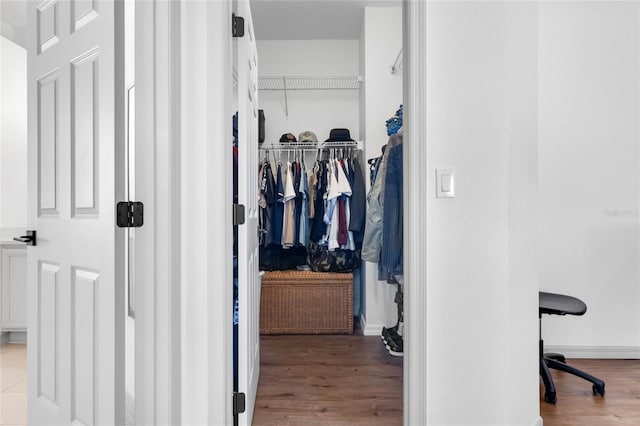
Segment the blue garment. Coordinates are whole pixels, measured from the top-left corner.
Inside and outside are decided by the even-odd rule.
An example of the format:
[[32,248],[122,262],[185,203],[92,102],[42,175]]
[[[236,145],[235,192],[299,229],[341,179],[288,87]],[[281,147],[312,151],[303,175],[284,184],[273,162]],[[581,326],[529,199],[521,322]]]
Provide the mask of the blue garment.
[[380,264],[387,273],[394,275],[402,273],[403,224],[403,152],[402,143],[390,148],[388,156],[384,195],[383,223],[382,236],[382,249],[380,259]]
[[304,161],[301,164],[301,178],[300,185],[301,207],[299,227],[299,239],[298,241],[300,245],[305,246],[309,243],[310,228],[308,225],[308,182],[306,169]]
[[364,179],[360,165],[357,159],[353,159],[353,169],[352,173],[353,179],[351,183],[352,192],[350,204],[350,215],[349,230],[353,232],[356,243],[357,244],[363,240],[363,233],[366,216],[366,191]]
[[327,162],[323,161],[318,164],[318,180],[315,188],[311,189],[316,191],[314,203],[314,208],[315,214],[311,224],[310,240],[314,242],[320,242],[326,232],[327,225],[324,221],[325,209],[325,194],[327,190]]
[[273,243],[277,244],[281,244],[282,230],[283,221],[284,213],[284,205],[283,201],[284,195],[284,187],[282,178],[282,174],[281,165],[279,164],[277,168],[276,187],[276,201],[273,210],[273,219],[272,223],[273,235]]

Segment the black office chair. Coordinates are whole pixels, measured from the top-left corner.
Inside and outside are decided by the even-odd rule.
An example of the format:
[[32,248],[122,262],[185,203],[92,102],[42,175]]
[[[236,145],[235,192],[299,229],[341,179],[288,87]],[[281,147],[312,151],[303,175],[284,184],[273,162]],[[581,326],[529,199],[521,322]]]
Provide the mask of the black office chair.
[[569,373],[584,379],[592,383],[593,395],[605,395],[605,383],[601,380],[580,370],[566,364],[564,355],[553,353],[544,353],[544,348],[542,336],[542,327],[541,322],[542,314],[559,315],[583,315],[587,309],[586,303],[577,298],[565,295],[543,292],[539,292],[539,310],[540,336],[539,344],[540,372],[545,388],[545,394],[544,398],[545,402],[555,404],[557,399],[555,386],[549,369],[551,368]]

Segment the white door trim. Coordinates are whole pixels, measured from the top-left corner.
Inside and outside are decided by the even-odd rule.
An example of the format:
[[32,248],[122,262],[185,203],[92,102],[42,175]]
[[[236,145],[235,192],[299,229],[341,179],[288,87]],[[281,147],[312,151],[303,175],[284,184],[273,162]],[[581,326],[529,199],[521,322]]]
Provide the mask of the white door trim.
[[[170,82],[182,85],[180,113],[172,112],[165,123],[156,121],[154,125],[169,127],[168,122],[179,120],[182,137],[171,142],[182,147],[178,154],[182,167],[172,182],[180,182],[181,202],[190,204],[173,220],[179,220],[182,232],[177,256],[156,258],[156,263],[148,266],[152,272],[162,270],[164,260],[180,273],[181,295],[180,354],[174,354],[181,362],[181,396],[181,421],[172,424],[231,424],[232,365],[232,243],[231,224],[232,175],[231,152],[231,66],[232,60],[230,32],[231,0],[211,2],[180,2],[181,25],[179,38],[175,33],[171,40],[181,40],[181,68],[190,72],[171,76]],[[426,2],[403,0],[404,16],[405,127],[406,137],[419,143],[407,144],[405,156],[405,176],[421,177],[409,180],[404,194],[405,212],[405,243],[405,301],[406,335],[404,381],[404,424],[427,424],[427,359],[426,336],[427,323],[426,240],[426,171],[423,166],[427,156],[426,123],[419,117],[426,117]],[[140,68],[150,69],[155,48],[156,72],[162,72],[159,62],[163,53],[158,47],[158,40],[167,38],[159,30],[155,45],[153,32],[139,27],[159,19],[154,13],[146,16],[136,10],[137,75],[141,77]],[[153,92],[153,83],[137,77],[137,123],[146,127],[149,136],[160,130],[152,126],[149,99],[144,103],[141,86],[147,86],[146,96]],[[168,230],[147,221],[157,233]],[[171,353],[162,351],[158,339],[155,354]],[[162,390],[167,383],[155,382],[156,390]],[[137,416],[145,410],[137,399]],[[160,165],[156,165],[155,175],[162,177]],[[168,108],[169,98],[157,101]],[[142,303],[144,295],[137,293],[139,308]],[[155,251],[152,243],[148,248],[147,257]],[[151,351],[144,360],[154,363]],[[143,133],[137,135],[137,141],[146,140]],[[158,371],[151,363],[144,369]],[[147,39],[144,43],[140,40],[145,30]],[[153,376],[150,372],[146,378],[152,383]],[[161,293],[155,291],[156,303]],[[172,226],[177,222],[164,222]]]
[[233,244],[232,225],[232,98],[231,1],[196,2],[183,0],[181,4],[181,63],[184,71],[181,79],[182,97],[181,121],[182,171],[180,175],[183,205],[182,226],[183,231],[181,280],[182,284],[182,425],[227,425],[233,422],[232,407],[232,339],[233,297],[232,250]]
[[135,38],[136,42],[136,112],[136,201],[143,201],[145,209],[144,226],[136,229],[135,261],[136,265],[136,316],[135,323],[136,424],[180,424],[181,367],[180,362],[180,263],[181,245],[180,210],[180,174],[179,137],[180,128],[179,103],[179,71],[180,37],[179,4],[160,0],[136,2]]
[[427,54],[427,2],[403,0],[404,124],[405,140],[410,141],[404,145],[404,200],[404,260],[405,291],[404,317],[405,321],[404,368],[404,425],[427,424],[427,363],[428,351],[426,338],[427,334],[427,299],[428,285],[427,278],[428,256],[426,244],[427,238],[427,221],[425,217],[427,210],[427,171],[424,166],[427,162],[427,96],[426,92],[427,70],[426,66]]

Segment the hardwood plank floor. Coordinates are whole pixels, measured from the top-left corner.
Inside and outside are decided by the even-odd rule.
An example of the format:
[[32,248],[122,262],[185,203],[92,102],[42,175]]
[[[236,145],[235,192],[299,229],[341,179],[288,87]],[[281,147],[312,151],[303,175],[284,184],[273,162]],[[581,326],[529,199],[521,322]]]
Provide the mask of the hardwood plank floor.
[[363,336],[359,335],[333,336],[261,336],[261,376],[258,390],[253,425],[268,425],[401,425],[403,418],[403,397],[402,358],[389,356],[379,336]]
[[597,426],[620,425],[640,425],[640,360],[610,360],[568,359],[567,363],[605,381],[605,397],[593,396],[590,383],[567,373],[551,370],[557,390],[557,405],[544,403],[544,388],[541,384],[540,398],[541,414],[545,426]]

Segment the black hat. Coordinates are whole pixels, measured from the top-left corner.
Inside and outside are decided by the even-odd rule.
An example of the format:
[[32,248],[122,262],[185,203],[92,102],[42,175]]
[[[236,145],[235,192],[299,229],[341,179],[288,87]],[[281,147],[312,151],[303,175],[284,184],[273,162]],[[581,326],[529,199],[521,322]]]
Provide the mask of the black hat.
[[297,142],[296,137],[291,133],[286,133],[282,135],[279,141],[280,142]]
[[330,130],[330,137],[324,142],[352,141],[354,140],[352,139],[351,139],[349,130],[344,128],[335,128]]

